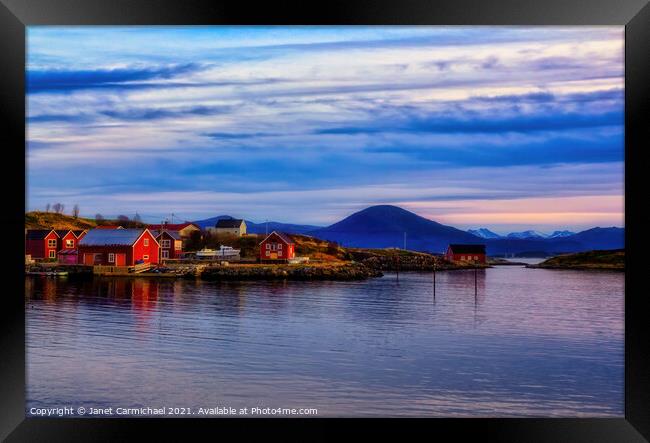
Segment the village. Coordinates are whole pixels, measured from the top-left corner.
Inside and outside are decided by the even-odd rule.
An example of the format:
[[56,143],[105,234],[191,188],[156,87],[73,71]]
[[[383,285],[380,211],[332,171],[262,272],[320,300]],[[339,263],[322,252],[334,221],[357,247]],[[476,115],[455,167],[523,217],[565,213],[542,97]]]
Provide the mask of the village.
[[360,279],[381,276],[383,271],[447,269],[462,269],[488,266],[485,245],[449,245],[445,254],[429,254],[396,248],[376,249],[344,248],[335,243],[308,236],[273,231],[262,234],[248,233],[245,219],[223,219],[204,229],[193,222],[152,224],[134,227],[126,223],[107,221],[88,229],[25,229],[25,262],[27,274],[53,276],[78,275],[184,277],[198,277],[220,279]]

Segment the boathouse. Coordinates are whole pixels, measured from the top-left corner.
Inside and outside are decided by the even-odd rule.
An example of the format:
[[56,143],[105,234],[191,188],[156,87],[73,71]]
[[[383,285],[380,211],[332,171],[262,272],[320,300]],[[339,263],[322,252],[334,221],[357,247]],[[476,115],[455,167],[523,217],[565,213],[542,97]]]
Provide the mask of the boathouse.
[[159,243],[148,229],[92,229],[80,241],[78,247],[78,263],[88,265],[131,266],[142,263],[149,264],[155,264],[159,262]]
[[168,230],[158,231],[155,230],[151,232],[158,242],[160,246],[160,259],[180,259],[183,253],[181,234],[177,231]]
[[274,231],[266,237],[260,244],[260,261],[287,261],[295,258],[295,244],[290,237],[283,233]]
[[447,249],[445,256],[446,259],[451,262],[465,262],[485,264],[487,262],[486,255],[486,248],[484,244],[450,244]]
[[32,259],[56,259],[59,242],[59,236],[55,230],[51,229],[39,229],[33,230],[31,229],[26,231],[26,255],[30,255]]

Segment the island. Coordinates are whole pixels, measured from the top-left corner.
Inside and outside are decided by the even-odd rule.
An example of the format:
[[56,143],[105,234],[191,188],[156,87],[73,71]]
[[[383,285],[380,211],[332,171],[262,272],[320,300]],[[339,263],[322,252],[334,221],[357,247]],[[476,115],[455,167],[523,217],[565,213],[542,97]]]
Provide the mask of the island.
[[592,270],[604,270],[625,271],[625,254],[624,249],[617,249],[615,250],[597,250],[575,253],[558,255],[550,258],[540,263],[527,265],[528,268],[559,269]]

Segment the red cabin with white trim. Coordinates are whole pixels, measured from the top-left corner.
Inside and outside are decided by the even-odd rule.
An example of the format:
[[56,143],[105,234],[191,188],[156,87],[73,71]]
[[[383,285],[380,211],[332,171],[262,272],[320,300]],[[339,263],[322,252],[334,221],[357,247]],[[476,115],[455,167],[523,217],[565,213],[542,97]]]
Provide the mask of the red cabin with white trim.
[[295,258],[295,244],[291,238],[285,234],[274,231],[266,237],[260,244],[260,261],[286,261]]
[[59,243],[59,236],[55,230],[51,229],[39,230],[26,230],[26,254],[31,256],[32,259],[56,259]]

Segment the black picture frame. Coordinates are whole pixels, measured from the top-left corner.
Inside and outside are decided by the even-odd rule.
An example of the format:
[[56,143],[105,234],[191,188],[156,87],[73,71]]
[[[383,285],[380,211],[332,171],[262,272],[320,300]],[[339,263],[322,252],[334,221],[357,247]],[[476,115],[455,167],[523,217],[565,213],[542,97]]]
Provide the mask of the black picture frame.
[[[193,433],[206,432],[217,437],[228,431],[243,436],[253,432],[265,436],[278,431],[303,434],[313,440],[343,433],[364,436],[368,433],[398,438],[415,438],[416,432],[423,436],[453,436],[454,440],[466,437],[483,441],[569,442],[630,442],[650,440],[650,322],[644,277],[649,245],[647,227],[650,220],[644,213],[648,199],[644,149],[648,149],[650,102],[650,6],[647,0],[606,1],[552,0],[504,0],[485,2],[467,0],[333,1],[315,4],[293,1],[266,2],[141,0],[0,0],[0,90],[4,172],[1,176],[6,202],[11,202],[0,215],[0,221],[6,236],[2,257],[5,273],[0,326],[0,438],[9,441],[106,441],[127,440],[135,430],[158,435],[164,440],[188,440]],[[459,25],[625,25],[625,213],[626,235],[625,362],[625,419],[399,419],[384,420],[302,419],[114,419],[59,419],[25,418],[25,305],[20,293],[24,289],[23,244],[24,214],[25,156],[25,27],[32,25],[127,25],[132,24],[294,24]]]

